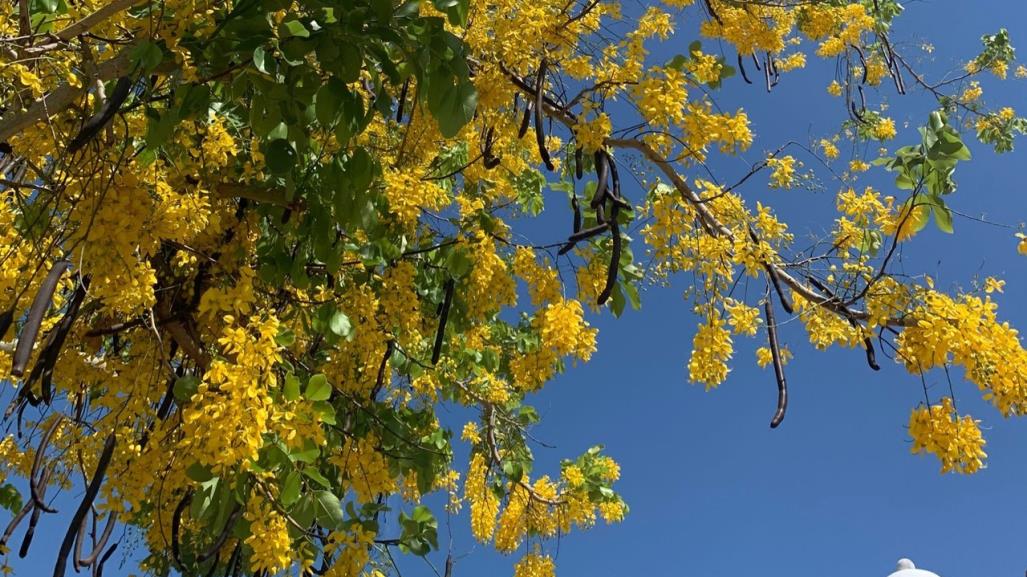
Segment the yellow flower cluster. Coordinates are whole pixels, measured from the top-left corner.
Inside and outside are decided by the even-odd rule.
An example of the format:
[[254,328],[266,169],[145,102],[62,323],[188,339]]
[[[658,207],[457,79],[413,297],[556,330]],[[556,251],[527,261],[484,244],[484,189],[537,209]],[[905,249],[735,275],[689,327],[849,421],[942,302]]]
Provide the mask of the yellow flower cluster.
[[513,265],[514,273],[527,283],[533,306],[538,306],[560,300],[561,287],[555,270],[549,265],[548,261],[544,264],[540,264],[531,249],[526,247],[517,247],[514,257]]
[[485,456],[480,452],[475,452],[472,456],[469,466],[464,489],[464,495],[470,507],[471,527],[472,533],[479,542],[486,543],[491,539],[495,529],[500,502],[489,486],[487,481],[488,467]]
[[515,566],[514,577],[555,577],[555,566],[553,561],[548,555],[544,556],[534,553],[529,553],[522,558]]
[[250,568],[255,572],[266,571],[271,574],[275,574],[289,566],[292,561],[293,550],[286,519],[275,510],[271,504],[259,497],[251,496],[244,517],[250,524],[250,536],[246,538],[245,543],[252,551],[250,558]]
[[706,390],[714,388],[726,380],[729,369],[727,362],[733,354],[733,346],[729,331],[725,328],[723,319],[716,317],[711,317],[707,322],[700,325],[693,339],[693,348],[688,366],[690,382],[704,383]]
[[549,305],[536,318],[543,346],[553,348],[559,356],[564,356],[572,354],[585,361],[589,360],[596,347],[595,343],[597,330],[590,327],[583,317],[583,310],[580,302],[573,299],[557,301]]
[[896,135],[896,129],[894,121],[890,118],[880,118],[873,128],[873,137],[879,140],[888,140],[893,139]]
[[790,188],[794,185],[796,160],[790,154],[782,157],[772,157],[767,159],[767,164],[772,170],[770,181],[771,188]]
[[603,144],[606,138],[608,138],[612,130],[612,123],[607,113],[599,113],[594,117],[587,121],[579,121],[573,126],[573,130],[577,144],[582,148],[584,152],[590,153],[603,148]]
[[363,571],[370,561],[370,548],[373,543],[375,534],[358,525],[352,525],[344,531],[333,531],[329,536],[329,542],[325,547],[326,555],[338,554],[334,562],[324,577],[359,577],[367,574]]
[[985,444],[977,421],[967,415],[961,418],[957,415],[951,398],[946,397],[941,400],[941,404],[917,408],[911,415],[909,423],[909,432],[913,439],[912,453],[926,452],[934,454],[941,460],[941,473],[955,472],[967,474],[973,474],[983,467],[987,455],[983,448]]
[[989,400],[1005,415],[1020,415],[1027,411],[1027,354],[1020,342],[1018,332],[1007,323],[998,321],[995,314],[997,306],[990,298],[966,295],[957,298],[932,290],[921,290],[920,304],[909,316],[915,324],[904,329],[897,339],[899,359],[913,373],[944,365],[950,361],[965,368],[965,378],[985,391],[985,399]]
[[396,481],[390,472],[386,456],[379,451],[380,443],[376,436],[372,433],[358,439],[347,439],[343,446],[329,461],[340,468],[344,487],[352,489],[360,503],[373,503],[380,493],[389,494],[396,491]]
[[281,360],[275,340],[279,327],[277,319],[270,317],[266,319],[250,318],[247,326],[236,326],[234,317],[226,316],[224,332],[218,342],[227,358],[214,359],[205,373],[197,391],[183,410],[183,433],[180,449],[190,452],[200,464],[210,466],[216,471],[230,468],[237,464],[256,461],[273,405],[270,391],[277,387],[277,379],[271,368]]

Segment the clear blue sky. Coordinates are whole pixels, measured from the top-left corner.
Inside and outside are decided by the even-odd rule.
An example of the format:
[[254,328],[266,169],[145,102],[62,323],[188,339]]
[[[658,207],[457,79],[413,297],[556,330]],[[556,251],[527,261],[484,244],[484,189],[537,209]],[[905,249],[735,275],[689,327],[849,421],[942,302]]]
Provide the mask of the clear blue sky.
[[[972,477],[940,475],[934,457],[912,456],[905,426],[911,409],[924,399],[920,381],[884,358],[881,372],[870,372],[860,351],[814,352],[794,323],[782,335],[797,357],[787,366],[792,402],[783,427],[773,431],[767,426],[776,402],[773,375],[753,365],[754,340],[737,339],[736,362],[729,380],[713,393],[687,383],[686,367],[696,320],[680,296],[687,279],[679,279],[673,288],[647,290],[642,309],[615,320],[604,314],[591,320],[600,329],[599,350],[590,363],[567,372],[534,400],[544,417],[535,434],[557,448],[536,448],[539,472],[557,473],[559,458],[575,456],[599,442],[623,465],[620,489],[632,511],[623,523],[574,534],[551,544],[560,577],[650,576],[731,577],[746,575],[801,577],[885,577],[903,556],[946,577],[1020,577],[1027,568],[1027,420],[1004,420],[962,379],[955,382],[960,409],[982,419],[988,441],[989,467]],[[1005,277],[1007,294],[998,296],[1002,318],[1027,329],[1027,258],[1016,256],[1013,231],[957,218],[955,237],[928,229],[905,249],[902,264],[908,272],[929,272],[944,287],[968,284],[975,274]],[[785,141],[832,135],[843,115],[838,102],[823,92],[834,66],[812,58],[808,70],[787,74],[772,94],[733,78],[716,98],[727,110],[745,104],[759,138],[747,157],[751,161]],[[1027,9],[1021,0],[961,1],[910,2],[894,36],[907,54],[924,54],[915,48],[923,40],[935,44],[934,55],[920,67],[934,74],[951,69],[978,50],[980,36],[1006,26],[1027,57]],[[1027,164],[1027,142],[1020,141],[1016,152],[1001,156],[974,145],[975,160],[958,168],[959,189],[950,203],[955,209],[1011,225],[1027,220],[1027,192],[1022,171]],[[829,227],[837,185],[823,172],[825,191],[770,191],[761,176],[741,190],[750,203],[760,200],[775,205],[799,236]],[[452,522],[455,577],[510,575],[517,556],[505,557],[473,542],[464,516]],[[63,518],[43,518],[33,554],[17,566],[19,575],[50,574],[53,545],[63,536]],[[898,124],[911,123],[896,142],[905,144],[930,110],[930,101],[919,92],[903,98],[884,90]],[[986,82],[986,99],[1027,110],[1027,81]],[[743,161],[718,162],[722,181],[731,182],[748,170]],[[433,574],[420,559],[399,558],[403,577]],[[691,37],[683,35],[653,56],[656,62],[686,48]],[[927,377],[935,400],[948,390],[942,373]],[[890,193],[888,178],[877,175],[864,181]],[[555,213],[563,211],[562,192],[547,196]],[[538,226],[537,241],[551,241],[555,228]],[[105,575],[127,575],[132,568],[111,563]],[[447,529],[442,518],[440,541],[447,546]],[[463,416],[453,412],[450,421],[458,427]]]

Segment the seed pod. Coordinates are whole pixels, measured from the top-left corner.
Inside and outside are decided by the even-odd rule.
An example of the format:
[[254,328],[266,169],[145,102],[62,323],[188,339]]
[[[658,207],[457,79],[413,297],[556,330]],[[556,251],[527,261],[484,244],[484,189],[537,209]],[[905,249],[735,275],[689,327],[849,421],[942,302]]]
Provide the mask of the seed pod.
[[583,230],[578,231],[570,236],[566,244],[564,244],[558,252],[558,256],[565,254],[574,248],[575,245],[579,242],[598,235],[607,230],[611,226],[607,223],[603,223],[596,226]]
[[404,83],[401,90],[398,100],[396,116],[396,121],[401,123],[404,115],[404,108],[408,90],[410,82],[409,77]]
[[112,457],[116,442],[116,435],[112,432],[107,437],[93,476],[88,485],[82,500],[72,519],[58,552],[54,568],[53,577],[64,577],[68,558],[77,532],[77,528],[91,508],[105,476]]
[[622,247],[622,242],[616,217],[617,208],[614,207],[609,225],[611,232],[612,247],[610,264],[607,273],[607,278],[606,285],[598,297],[597,302],[600,306],[604,305],[609,299],[616,284]]
[[593,209],[596,209],[604,202],[606,193],[609,168],[608,161],[604,153],[597,151],[595,154],[595,166],[597,178],[597,185],[592,199],[589,206]]
[[97,136],[102,129],[113,117],[127,98],[134,81],[127,77],[121,77],[99,111],[86,121],[78,133],[69,143],[67,149],[70,154],[76,152]]
[[52,379],[53,371],[63,345],[77,317],[82,303],[86,295],[90,281],[89,277],[84,277],[73,294],[67,310],[58,323],[51,332],[37,362],[25,383],[25,387],[31,387],[37,379],[41,379],[41,391],[43,400],[48,406],[52,401],[53,396]]
[[13,323],[14,315],[14,308],[12,307],[11,309],[0,313],[0,338],[1,340]]
[[748,84],[753,84],[751,80],[750,80],[748,76],[742,60],[741,54],[737,54],[737,62],[740,73],[744,81]]
[[783,368],[777,332],[777,326],[772,303],[768,297],[764,304],[768,334],[768,338],[771,350],[778,390],[777,408],[770,424],[771,429],[776,428],[783,422],[787,408],[788,400],[787,384]]
[[60,278],[71,265],[68,261],[59,261],[51,270],[41,286],[32,304],[21,335],[18,340],[12,363],[11,375],[15,377],[21,377],[26,367],[44,315],[51,303],[53,294]]
[[455,285],[454,279],[448,278],[444,286],[445,294],[440,315],[438,328],[432,354],[432,365],[438,364],[444,339],[445,330],[452,302]]
[[190,491],[185,494],[176,507],[173,513],[171,521],[171,546],[172,558],[176,566],[180,571],[184,570],[184,566],[181,560],[180,543],[180,534],[181,518],[186,508],[191,503],[192,492]]
[[575,149],[575,175],[578,180],[583,179],[583,152],[580,146]]
[[544,97],[546,73],[548,64],[544,57],[540,63],[538,71],[536,85],[534,117],[535,121],[536,139],[541,159],[549,171],[553,171],[555,168],[545,144],[544,119],[543,99]]
[[532,116],[531,114],[532,110],[532,105],[531,101],[526,102],[524,113],[519,127],[518,134],[518,139],[523,139],[527,132]]
[[571,201],[573,213],[573,222],[572,224],[573,228],[571,232],[576,233],[580,232],[582,221],[582,217],[581,213],[580,208],[576,194],[572,197]]

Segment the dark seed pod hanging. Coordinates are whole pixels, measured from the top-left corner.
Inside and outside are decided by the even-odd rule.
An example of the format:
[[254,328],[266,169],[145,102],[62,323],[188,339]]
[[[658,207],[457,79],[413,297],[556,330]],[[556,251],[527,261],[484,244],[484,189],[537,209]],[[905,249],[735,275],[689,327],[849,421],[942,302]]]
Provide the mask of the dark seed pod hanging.
[[597,302],[600,306],[604,305],[609,299],[616,285],[622,248],[622,241],[616,217],[618,212],[615,207],[611,215],[609,226],[611,233],[612,248],[611,253],[611,258],[607,273],[606,285],[598,297]]
[[21,335],[18,340],[15,352],[13,357],[11,374],[15,377],[21,377],[24,373],[44,315],[51,304],[53,294],[60,278],[72,264],[66,261],[60,261],[53,267],[41,286],[32,304]]
[[526,102],[524,113],[518,131],[518,139],[523,139],[525,136],[528,130],[532,116],[532,110],[533,106],[531,101]]
[[607,158],[601,151],[597,151],[594,156],[595,160],[595,165],[597,180],[597,184],[594,195],[590,202],[590,207],[595,210],[604,202],[607,188],[607,184],[609,169]]
[[548,64],[544,57],[540,63],[537,76],[536,85],[534,116],[535,122],[536,139],[541,159],[548,170],[552,171],[556,168],[551,159],[550,155],[545,143],[546,137],[544,129],[544,114],[543,103],[545,88],[546,73]]
[[432,354],[432,365],[437,364],[441,355],[441,351],[444,340],[445,330],[452,302],[455,286],[455,281],[450,277],[446,282],[444,287],[445,293],[440,314],[439,323]]
[[575,159],[575,175],[578,180],[583,179],[583,152],[580,147],[576,147],[574,159]]

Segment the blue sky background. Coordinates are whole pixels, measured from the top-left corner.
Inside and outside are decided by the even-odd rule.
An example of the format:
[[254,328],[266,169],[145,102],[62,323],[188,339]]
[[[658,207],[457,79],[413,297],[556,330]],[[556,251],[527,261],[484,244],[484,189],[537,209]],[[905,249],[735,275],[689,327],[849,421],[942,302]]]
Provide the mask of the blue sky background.
[[[805,577],[885,577],[903,556],[946,577],[1020,577],[1027,568],[1027,420],[1003,420],[968,383],[955,379],[959,408],[981,419],[988,441],[988,468],[971,477],[940,475],[936,458],[911,455],[906,425],[910,410],[925,398],[919,379],[883,358],[881,372],[870,371],[860,350],[814,351],[795,322],[784,328],[782,338],[797,356],[787,367],[791,396],[789,413],[780,430],[768,429],[777,394],[772,372],[754,366],[755,339],[736,339],[736,360],[729,380],[712,393],[687,383],[686,365],[697,320],[681,296],[690,278],[679,278],[671,288],[651,288],[643,294],[643,308],[614,321],[607,313],[590,319],[600,329],[599,350],[590,363],[568,371],[533,400],[544,417],[535,434],[557,448],[536,447],[537,472],[558,473],[558,462],[601,442],[622,465],[623,478],[618,487],[632,509],[624,523],[576,533],[549,545],[560,576],[651,576],[736,577],[742,575]],[[757,134],[756,144],[743,158],[714,161],[722,182],[733,182],[764,154],[788,140],[806,142],[833,134],[845,115],[839,100],[825,94],[835,64],[813,58],[806,70],[789,73],[772,93],[731,78],[716,98],[727,111],[745,105]],[[1027,328],[1027,258],[1016,255],[1014,231],[957,218],[954,237],[937,232],[932,225],[904,249],[902,264],[907,272],[929,272],[941,287],[969,286],[975,275],[1006,278],[1006,294],[997,296],[1002,318]],[[928,57],[918,66],[935,75],[951,70],[979,51],[979,37],[1005,26],[1027,56],[1027,6],[1020,0],[910,2],[893,35],[906,55]],[[985,147],[971,145],[975,158],[957,170],[959,189],[949,204],[958,211],[1012,225],[1027,220],[1027,192],[1023,183],[1027,144],[1021,140],[1015,153],[998,156]],[[750,205],[757,200],[774,205],[798,236],[824,233],[834,217],[835,184],[822,169],[823,191],[770,191],[762,174],[741,190]],[[473,542],[464,516],[451,523],[456,577],[510,575],[517,556],[505,557]],[[895,146],[910,143],[933,104],[920,91],[901,98],[889,86],[870,99],[886,98],[901,130]],[[20,576],[47,575],[67,517],[43,516],[31,556],[14,564]],[[546,193],[553,214],[524,230],[539,242],[555,241],[567,226],[561,193]],[[985,99],[1027,111],[1027,81],[997,82],[985,79]],[[678,38],[654,51],[654,63],[686,50],[697,14],[687,10]],[[434,574],[419,559],[399,558],[403,577]],[[943,372],[927,376],[933,401],[948,392]],[[890,179],[877,171],[861,181],[891,194]],[[117,555],[104,575],[127,575],[133,571],[131,560],[118,568]],[[444,418],[458,428],[466,416],[456,410]],[[922,40],[932,42],[936,50],[929,56],[917,48]],[[442,518],[440,544],[448,546],[448,531]],[[627,193],[638,200],[642,191],[628,188]],[[444,556],[432,559],[440,569]]]

